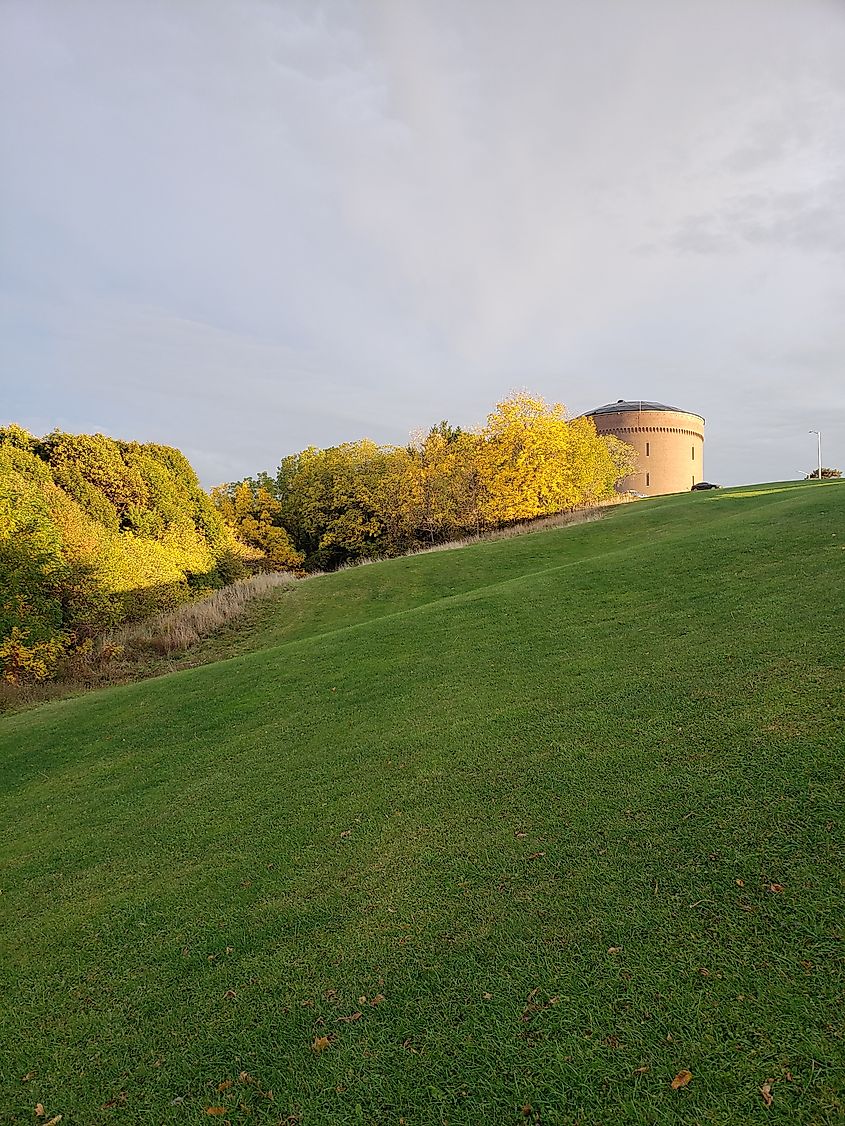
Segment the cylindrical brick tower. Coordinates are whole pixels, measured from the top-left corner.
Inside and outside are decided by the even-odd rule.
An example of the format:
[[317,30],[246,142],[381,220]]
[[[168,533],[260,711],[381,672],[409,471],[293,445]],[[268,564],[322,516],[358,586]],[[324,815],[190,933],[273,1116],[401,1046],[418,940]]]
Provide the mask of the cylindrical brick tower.
[[586,413],[592,419],[599,434],[612,434],[633,446],[639,454],[638,469],[619,484],[620,491],[636,491],[648,496],[653,496],[690,490],[692,486],[704,480],[703,466],[704,420],[701,416],[654,402],[620,400]]

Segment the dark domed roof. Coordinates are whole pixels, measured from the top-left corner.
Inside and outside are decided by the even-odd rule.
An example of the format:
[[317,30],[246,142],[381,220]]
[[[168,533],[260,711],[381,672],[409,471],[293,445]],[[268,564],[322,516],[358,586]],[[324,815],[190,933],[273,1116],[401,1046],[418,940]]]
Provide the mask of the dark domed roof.
[[700,415],[668,405],[649,401],[628,401],[619,399],[616,403],[606,404],[586,413],[587,417],[597,415],[630,412],[660,411],[690,414],[703,419]]

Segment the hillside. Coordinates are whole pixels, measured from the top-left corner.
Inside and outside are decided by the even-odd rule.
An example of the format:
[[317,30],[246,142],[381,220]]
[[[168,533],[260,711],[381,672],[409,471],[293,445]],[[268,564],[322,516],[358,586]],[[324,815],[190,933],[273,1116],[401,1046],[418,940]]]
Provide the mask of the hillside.
[[[755,486],[623,506],[593,524],[384,562],[308,580],[278,597],[232,659],[0,719],[3,919],[0,1119],[31,1124],[36,1103],[63,1124],[196,1122],[478,1124],[841,1122],[845,1116],[842,931],[845,906],[842,763],[845,723],[845,484]],[[676,1091],[670,1081],[685,1069],[693,1079]]]

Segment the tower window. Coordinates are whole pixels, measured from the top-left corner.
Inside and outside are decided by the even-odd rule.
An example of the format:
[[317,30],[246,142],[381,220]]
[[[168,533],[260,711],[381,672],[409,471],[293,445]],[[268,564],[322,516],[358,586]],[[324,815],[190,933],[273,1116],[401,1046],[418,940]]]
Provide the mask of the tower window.
[[646,472],[646,487],[650,487],[650,474]]
[[695,458],[695,448],[693,445],[692,450],[692,459],[694,462]]
[[650,456],[650,444],[648,441],[646,444],[646,456]]

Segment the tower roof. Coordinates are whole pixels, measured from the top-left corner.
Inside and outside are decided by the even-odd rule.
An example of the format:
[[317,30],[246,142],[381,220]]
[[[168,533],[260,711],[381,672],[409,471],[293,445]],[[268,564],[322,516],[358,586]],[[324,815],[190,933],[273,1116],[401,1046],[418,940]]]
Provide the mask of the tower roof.
[[704,421],[703,417],[695,413],[664,404],[644,400],[628,401],[621,399],[614,403],[606,404],[584,413],[588,416],[618,413],[656,411],[689,414],[702,419]]

